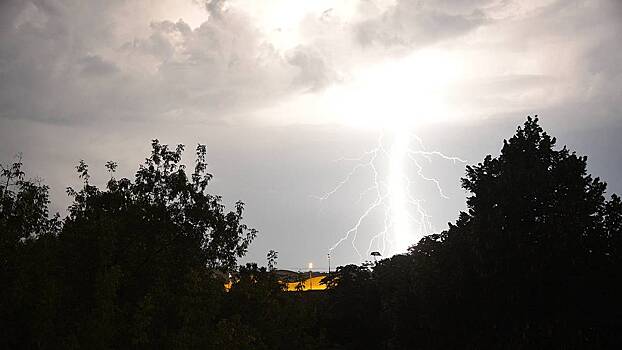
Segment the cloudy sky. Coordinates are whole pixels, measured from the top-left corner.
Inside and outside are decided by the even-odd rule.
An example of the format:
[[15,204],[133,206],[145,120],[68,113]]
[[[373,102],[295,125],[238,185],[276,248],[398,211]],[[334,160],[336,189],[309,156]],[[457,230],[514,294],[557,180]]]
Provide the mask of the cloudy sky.
[[546,130],[578,153],[587,155],[591,172],[609,183],[609,192],[622,193],[622,8],[620,1],[488,0],[471,1],[343,0],[273,1],[127,0],[95,1],[73,0],[5,0],[0,3],[0,161],[7,163],[20,151],[30,175],[42,178],[51,188],[52,210],[63,212],[68,203],[64,188],[77,182],[72,167],[82,158],[89,163],[96,181],[105,182],[104,161],[117,160],[121,176],[131,176],[147,154],[153,137],[169,144],[207,144],[210,169],[215,176],[210,190],[223,195],[228,204],[240,199],[247,203],[246,222],[261,231],[246,259],[263,262],[268,249],[278,250],[280,267],[301,270],[311,260],[318,268],[327,268],[326,253],[350,231],[350,235],[332,250],[332,266],[366,259],[370,249],[393,253],[407,242],[413,243],[423,234],[442,230],[464,207],[465,192],[458,185],[466,164],[478,163],[486,154],[497,155],[503,142],[528,115],[538,114]]

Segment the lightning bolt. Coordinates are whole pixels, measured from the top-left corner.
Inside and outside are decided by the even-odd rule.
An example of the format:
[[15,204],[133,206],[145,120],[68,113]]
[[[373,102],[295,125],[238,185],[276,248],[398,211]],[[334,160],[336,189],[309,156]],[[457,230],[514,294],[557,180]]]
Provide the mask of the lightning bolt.
[[[381,132],[374,147],[355,158],[342,158],[338,161],[353,162],[353,166],[343,179],[333,188],[321,196],[314,196],[317,200],[326,201],[335,195],[362,170],[369,169],[371,174],[370,186],[361,191],[357,203],[372,192],[372,201],[363,211],[355,222],[329,249],[329,253],[348,240],[362,262],[363,256],[357,245],[358,236],[372,216],[381,215],[383,222],[383,228],[373,234],[367,246],[365,256],[368,256],[374,247],[384,255],[404,252],[417,239],[434,232],[434,228],[424,207],[424,201],[415,195],[415,183],[411,175],[434,185],[441,198],[448,199],[438,180],[425,175],[422,160],[431,163],[435,158],[456,163],[467,163],[459,157],[448,156],[441,152],[427,150],[421,138],[410,131],[397,129],[392,132],[390,148],[385,146],[386,130]],[[383,161],[388,163],[388,171],[385,176],[381,171]]]

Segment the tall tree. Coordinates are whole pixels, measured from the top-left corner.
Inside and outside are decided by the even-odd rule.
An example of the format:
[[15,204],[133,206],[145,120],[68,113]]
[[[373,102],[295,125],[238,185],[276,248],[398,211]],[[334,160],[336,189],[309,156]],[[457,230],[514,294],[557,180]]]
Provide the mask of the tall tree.
[[88,167],[82,160],[76,169],[83,183],[81,188],[67,190],[74,200],[63,223],[47,218],[47,187],[25,181],[19,164],[3,171],[4,186],[0,187],[1,207],[2,248],[5,261],[14,256],[13,264],[3,264],[2,279],[14,288],[2,288],[4,299],[2,330],[15,331],[3,338],[7,347],[118,348],[136,347],[195,348],[213,344],[216,334],[215,326],[223,295],[224,271],[236,269],[236,260],[243,255],[257,232],[242,223],[243,203],[237,202],[233,211],[226,212],[220,197],[207,193],[208,183],[212,176],[207,171],[205,146],[199,145],[196,152],[197,160],[192,174],[188,176],[181,162],[183,145],[172,149],[153,140],[151,154],[137,172],[134,180],[114,178],[115,162],[105,164],[112,176],[103,190],[91,184]]
[[397,256],[379,263],[374,272],[380,291],[384,315],[391,322],[394,334],[390,342],[396,349],[416,345],[426,348],[469,347],[548,347],[566,343],[569,347],[610,346],[620,341],[614,329],[622,325],[622,304],[618,298],[622,276],[619,271],[622,209],[619,197],[613,195],[609,201],[605,199],[606,184],[587,173],[587,159],[565,148],[555,148],[556,140],[543,131],[536,118],[529,118],[510,139],[505,141],[499,157],[486,156],[482,163],[467,168],[461,185],[472,194],[467,199],[468,211],[460,213],[459,219],[444,232],[426,237],[410,249],[406,257]]
[[0,348],[15,348],[23,345],[36,344],[53,334],[53,318],[57,311],[58,284],[54,277],[56,257],[55,240],[61,226],[58,215],[49,217],[48,206],[49,202],[48,187],[35,180],[26,179],[20,156],[17,160],[10,166],[2,166],[0,176]]

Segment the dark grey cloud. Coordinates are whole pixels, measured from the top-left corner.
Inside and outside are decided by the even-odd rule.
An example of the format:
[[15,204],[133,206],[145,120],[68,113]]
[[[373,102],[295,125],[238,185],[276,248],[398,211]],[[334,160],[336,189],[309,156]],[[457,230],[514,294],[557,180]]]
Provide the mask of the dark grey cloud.
[[475,28],[489,22],[484,10],[489,1],[421,1],[399,0],[394,5],[383,11],[376,16],[362,21],[355,26],[358,41],[363,45],[379,44],[389,46],[420,47],[437,41],[462,35]]
[[106,61],[98,55],[87,55],[80,60],[79,63],[82,66],[81,73],[89,77],[97,77],[113,75],[119,71],[118,67],[114,63]]
[[212,17],[219,18],[221,17],[223,12],[226,1],[224,0],[206,0],[205,3],[205,7]]
[[[92,82],[84,81],[94,74],[101,75],[109,75],[118,71],[115,63],[99,55],[97,49],[110,43],[111,36],[107,28],[110,24],[107,16],[94,15],[100,12],[105,14],[116,2],[103,2],[87,9],[79,2],[29,1],[21,1],[17,3],[3,3],[1,13],[8,9],[9,14],[4,19],[4,29],[0,35],[0,105],[2,109],[1,116],[5,118],[25,118],[51,121],[76,120],[92,114],[96,106],[89,105],[89,101],[95,102],[97,97],[92,94],[102,91],[95,86],[104,82]],[[103,85],[104,92],[108,87]]]
[[137,31],[123,29],[136,27],[121,1],[105,2],[58,1],[41,0],[37,1],[7,2],[2,4],[4,30],[0,34],[0,116],[6,118],[27,118],[43,121],[67,123],[117,119],[136,119],[149,120],[183,116],[187,119],[219,122],[230,119],[246,110],[259,107],[295,92],[317,90],[330,82],[331,74],[322,56],[311,48],[299,48],[290,53],[278,52],[255,26],[244,10],[226,7],[224,1],[207,1],[204,7],[210,17],[198,27],[192,28],[182,18],[176,21],[143,19]]
[[333,70],[322,53],[312,47],[304,46],[300,46],[288,52],[287,62],[292,65],[298,68],[298,72],[293,82],[297,86],[308,87],[312,91],[317,91],[338,80],[338,73]]

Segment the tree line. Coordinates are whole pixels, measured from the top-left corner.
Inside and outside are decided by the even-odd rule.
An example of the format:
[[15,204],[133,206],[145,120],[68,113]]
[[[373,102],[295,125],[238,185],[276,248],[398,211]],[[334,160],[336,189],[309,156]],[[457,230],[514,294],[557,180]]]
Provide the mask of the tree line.
[[91,183],[88,165],[81,161],[76,168],[82,185],[66,190],[73,200],[66,217],[49,214],[48,186],[23,174],[21,160],[2,168],[0,186],[0,347],[43,349],[100,348],[313,349],[580,348],[613,348],[622,345],[619,329],[622,325],[622,202],[617,195],[606,196],[606,184],[587,173],[587,158],[556,145],[556,140],[541,129],[537,118],[529,118],[504,144],[498,157],[487,156],[480,164],[468,166],[461,185],[469,192],[466,211],[444,232],[427,236],[409,248],[408,252],[370,264],[342,266],[324,280],[328,288],[323,292],[287,292],[275,273],[277,253],[270,251],[266,268],[256,264],[236,265],[258,232],[244,224],[242,201],[227,211],[220,196],[209,194],[205,145],[198,145],[192,174],[180,163],[184,147],[171,148],[154,140],[151,153],[132,179],[115,177],[116,163],[106,163],[110,177],[103,190]]

